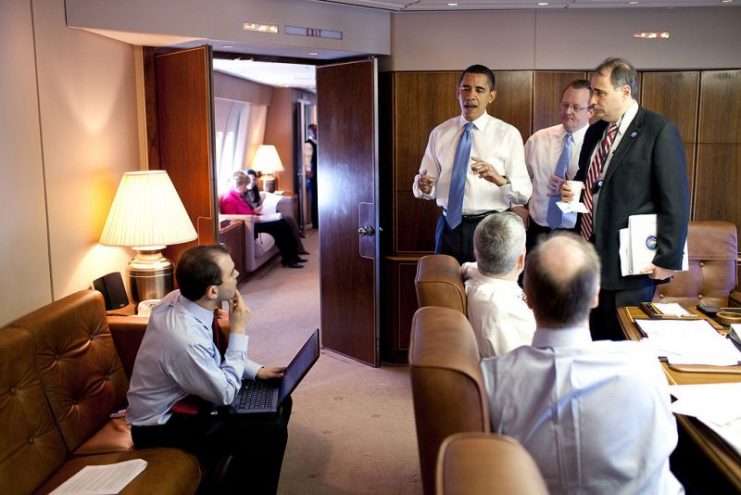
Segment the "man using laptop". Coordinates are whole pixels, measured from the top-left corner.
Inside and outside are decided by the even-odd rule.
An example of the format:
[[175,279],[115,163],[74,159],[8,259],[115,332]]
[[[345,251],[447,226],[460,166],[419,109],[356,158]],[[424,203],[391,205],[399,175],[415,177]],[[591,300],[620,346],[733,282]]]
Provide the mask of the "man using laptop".
[[[282,378],[285,368],[265,368],[247,358],[248,339],[246,328],[251,313],[236,288],[238,273],[227,250],[222,245],[194,246],[183,253],[177,263],[176,278],[180,289],[169,293],[153,310],[133,368],[128,397],[127,419],[131,425],[134,444],[138,447],[178,447],[193,453],[205,464],[231,455],[225,473],[214,488],[219,493],[276,493],[287,439],[287,425],[291,410],[290,397],[285,401],[277,414],[266,417],[239,415],[222,416],[209,414],[210,408],[197,405],[230,405],[239,389],[243,378],[268,380]],[[224,300],[229,302],[229,319],[231,330],[223,357],[217,344],[221,335],[213,324],[214,312],[220,309]]]

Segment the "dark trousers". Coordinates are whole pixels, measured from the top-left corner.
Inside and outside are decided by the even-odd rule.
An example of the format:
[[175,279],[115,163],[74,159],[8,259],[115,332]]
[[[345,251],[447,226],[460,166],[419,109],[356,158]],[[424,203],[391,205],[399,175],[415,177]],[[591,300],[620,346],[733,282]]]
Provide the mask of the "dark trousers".
[[473,238],[474,233],[477,226],[487,215],[494,212],[489,212],[484,214],[471,216],[464,216],[461,223],[454,229],[450,229],[447,223],[444,215],[441,215],[437,224],[435,238],[435,254],[446,254],[455,257],[461,265],[465,262],[475,261],[474,253]]
[[621,328],[617,315],[617,308],[628,306],[636,306],[641,302],[652,301],[657,283],[645,276],[646,284],[642,287],[637,289],[623,290],[609,290],[601,289],[599,297],[599,305],[590,312],[590,330],[593,340],[626,340]]
[[549,227],[540,225],[535,222],[530,218],[528,223],[528,227],[526,233],[526,251],[529,252],[537,245],[541,237],[549,234],[554,231]]
[[225,457],[232,456],[221,480],[206,479],[205,491],[216,493],[240,493],[273,494],[277,492],[282,462],[287,440],[287,425],[290,417],[292,404],[289,396],[284,402],[278,415],[269,417],[248,415],[193,415],[173,414],[166,424],[154,426],[132,426],[132,436],[136,448],[159,447],[181,448],[197,456],[200,462],[212,471],[215,465]]
[[273,237],[282,257],[283,261],[288,262],[292,261],[296,259],[299,251],[299,240],[295,237],[290,225],[283,219],[266,222],[257,222],[254,224],[255,234],[264,232],[269,234]]

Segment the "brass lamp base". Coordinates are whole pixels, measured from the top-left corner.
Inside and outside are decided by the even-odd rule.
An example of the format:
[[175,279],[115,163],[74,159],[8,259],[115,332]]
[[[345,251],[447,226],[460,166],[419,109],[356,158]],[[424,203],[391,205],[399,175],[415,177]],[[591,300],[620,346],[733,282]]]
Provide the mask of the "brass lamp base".
[[264,191],[274,193],[277,187],[277,180],[275,176],[271,174],[261,174],[260,180],[262,183],[262,190]]
[[173,289],[173,264],[162,255],[161,249],[136,249],[136,256],[129,263],[128,267],[132,301],[137,303],[143,300],[162,298]]

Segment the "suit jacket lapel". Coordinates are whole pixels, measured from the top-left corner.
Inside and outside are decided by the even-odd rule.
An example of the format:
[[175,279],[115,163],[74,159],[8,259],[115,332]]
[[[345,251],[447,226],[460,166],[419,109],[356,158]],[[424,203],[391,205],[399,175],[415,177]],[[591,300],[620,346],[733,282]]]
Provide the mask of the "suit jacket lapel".
[[633,120],[622,137],[616,150],[612,153],[612,157],[604,179],[606,183],[623,161],[624,156],[627,154],[635,139],[640,133],[640,129],[645,119],[646,111],[640,106]]

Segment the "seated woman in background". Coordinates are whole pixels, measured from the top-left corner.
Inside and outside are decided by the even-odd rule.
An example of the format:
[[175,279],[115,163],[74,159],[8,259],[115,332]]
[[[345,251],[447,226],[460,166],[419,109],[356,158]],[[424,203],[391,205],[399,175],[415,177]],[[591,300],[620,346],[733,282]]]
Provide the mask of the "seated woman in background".
[[[257,181],[257,175],[255,171],[249,168],[246,172],[250,181],[247,185],[247,189],[242,195],[245,200],[259,216],[260,212],[261,214],[263,198],[260,196],[260,192]],[[294,237],[299,246],[299,254],[311,254],[306,251],[301,240],[303,236],[296,221],[293,217],[285,216],[282,218],[290,227]]]
[[[283,266],[293,268],[304,268],[300,263],[307,261],[297,256],[302,249],[295,239],[288,223],[282,219],[268,222],[254,222],[255,234],[263,232],[270,234],[275,240],[276,245],[280,251]],[[249,177],[243,171],[237,171],[232,175],[233,189],[220,199],[220,209],[223,214],[231,214],[256,215],[255,211],[247,202],[243,196],[250,181]]]

